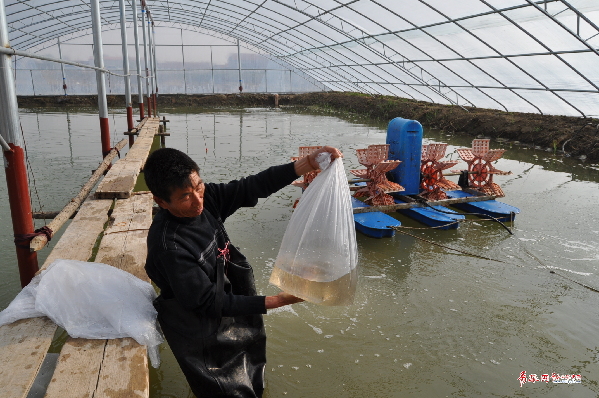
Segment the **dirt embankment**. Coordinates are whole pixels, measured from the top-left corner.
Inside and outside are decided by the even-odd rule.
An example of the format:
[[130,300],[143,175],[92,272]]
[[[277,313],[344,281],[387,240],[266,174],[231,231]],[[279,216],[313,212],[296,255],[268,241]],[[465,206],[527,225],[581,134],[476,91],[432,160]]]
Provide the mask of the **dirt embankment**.
[[[586,156],[587,160],[594,162],[599,161],[599,119],[506,112],[497,110],[443,105],[386,96],[373,96],[355,93],[332,93],[285,94],[279,95],[279,104],[283,106],[315,106],[364,115],[379,120],[390,120],[396,117],[400,117],[417,120],[425,126],[441,129],[448,132],[475,137],[480,136],[503,139],[541,147],[554,149],[558,154],[563,147],[566,154],[575,157]],[[274,105],[274,94],[216,94],[214,95],[159,95],[158,100],[159,106],[194,106],[203,107],[212,106],[249,107]],[[77,106],[97,106],[96,96],[36,96],[34,97],[19,97],[19,106],[24,107],[35,107],[76,105]],[[108,105],[118,107],[124,102],[123,96],[108,96]]]

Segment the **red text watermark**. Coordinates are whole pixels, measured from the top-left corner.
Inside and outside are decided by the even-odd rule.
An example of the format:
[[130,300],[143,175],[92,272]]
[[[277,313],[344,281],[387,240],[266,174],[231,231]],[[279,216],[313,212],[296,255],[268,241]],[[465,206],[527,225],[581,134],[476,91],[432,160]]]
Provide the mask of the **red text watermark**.
[[521,388],[525,383],[530,383],[543,382],[547,383],[551,382],[557,384],[579,384],[583,381],[581,375],[569,374],[571,375],[562,375],[555,373],[547,374],[543,374],[539,376],[536,374],[530,374],[527,376],[527,371],[522,371],[518,379]]

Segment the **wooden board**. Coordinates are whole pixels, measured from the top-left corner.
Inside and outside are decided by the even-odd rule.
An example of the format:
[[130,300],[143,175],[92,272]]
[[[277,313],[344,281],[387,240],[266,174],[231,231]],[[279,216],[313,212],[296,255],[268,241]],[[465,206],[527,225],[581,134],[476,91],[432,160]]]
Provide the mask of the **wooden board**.
[[152,221],[153,196],[149,193],[145,194],[135,195],[126,200],[117,200],[111,217],[113,221],[105,232],[95,260],[97,262],[106,263],[128,272],[149,283],[149,279],[144,268],[147,251],[146,241],[148,230]]
[[145,163],[152,145],[154,136],[158,131],[159,122],[157,118],[148,119],[140,131],[138,137],[124,159],[119,160],[113,165],[96,190],[96,198],[110,198],[125,199],[130,197],[133,190],[139,174]]
[[[80,339],[68,339],[60,355],[54,377],[47,392],[46,398],[61,398],[65,396],[108,397],[149,397],[149,376],[146,347],[138,344],[130,339],[94,340],[95,344],[87,346],[85,350],[78,350],[77,346],[81,344]],[[105,263],[127,271],[149,282],[144,269],[146,254],[146,235],[152,220],[152,194],[133,195],[130,199],[117,200],[111,217],[113,222],[106,230],[101,242],[95,261]],[[76,394],[64,395],[64,391],[71,385],[82,386]],[[100,365],[81,371],[81,363],[94,362]],[[86,389],[88,385],[94,385],[92,392]]]
[[96,190],[95,197],[98,198],[110,198],[125,199],[130,197],[141,169],[142,163],[140,160],[129,160],[126,158],[118,161],[114,164],[100,183]]
[[[2,398],[22,398],[26,396],[34,381],[40,367],[52,342],[57,326],[45,317],[41,318],[26,319],[0,327],[0,382]],[[112,204],[112,200],[96,200],[92,198],[88,198],[81,207],[78,213],[65,231],[61,239],[56,245],[46,260],[42,268],[43,270],[57,258],[62,258],[86,261],[90,258],[94,246],[99,234],[103,231],[104,225],[108,219],[108,211]]]
[[89,197],[83,204],[75,217],[63,234],[60,240],[56,243],[54,248],[45,261],[40,271],[46,268],[55,260],[61,258],[82,261],[88,261],[92,255],[92,251],[100,234],[103,232],[105,224],[108,220],[108,212],[112,206],[113,200],[109,199],[97,199]]
[[0,389],[2,398],[25,397],[32,385],[49,348],[57,326],[47,318],[43,317],[17,321],[11,324],[0,327]]
[[69,338],[63,347],[53,376],[46,392],[45,398],[56,397],[93,397],[98,381],[98,376],[104,355],[104,347],[107,340],[93,340],[74,338]]
[[149,381],[148,362],[145,347],[140,346],[136,341],[130,338],[108,340],[105,348],[104,359],[98,379],[98,384],[94,398],[114,398],[149,397]]

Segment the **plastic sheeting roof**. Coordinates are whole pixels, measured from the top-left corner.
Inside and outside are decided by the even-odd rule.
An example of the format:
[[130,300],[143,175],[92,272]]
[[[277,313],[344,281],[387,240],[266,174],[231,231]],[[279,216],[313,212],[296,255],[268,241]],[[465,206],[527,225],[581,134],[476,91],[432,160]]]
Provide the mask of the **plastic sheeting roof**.
[[[292,65],[332,90],[390,95],[438,103],[501,109],[510,111],[587,116],[599,116],[599,0],[325,0],[146,0],[156,25],[198,29],[220,37],[235,38]],[[91,29],[90,1],[74,0],[5,0],[11,46],[19,50],[26,50],[57,37]],[[118,0],[100,1],[102,24],[111,25],[119,23]]]

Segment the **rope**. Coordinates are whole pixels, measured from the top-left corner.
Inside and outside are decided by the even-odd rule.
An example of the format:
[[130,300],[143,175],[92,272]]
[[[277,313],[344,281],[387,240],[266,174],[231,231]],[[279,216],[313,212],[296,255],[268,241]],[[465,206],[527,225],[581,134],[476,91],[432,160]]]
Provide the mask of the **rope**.
[[[579,282],[564,275],[553,270],[549,270],[550,273],[553,274],[557,275],[565,279],[577,284],[590,290],[599,293],[599,289],[589,286],[581,282]],[[537,261],[542,267],[547,269],[550,267],[548,267],[536,256],[532,253],[525,247],[523,246],[524,251],[531,257]]]
[[[33,182],[33,188],[35,192],[38,202],[39,207],[39,211],[45,214],[38,191],[34,172],[30,162],[30,159],[28,155],[28,151],[22,123],[19,120],[19,124],[24,145],[25,158],[26,160],[28,173],[30,174]],[[30,194],[30,206],[33,208],[31,189],[29,186]],[[44,223],[46,226],[46,218],[44,218]]]
[[14,241],[15,245],[20,247],[29,249],[29,244],[32,239],[37,236],[44,235],[46,236],[48,242],[51,240],[53,232],[48,226],[43,226],[32,233],[26,234],[14,234]]
[[[516,264],[504,261],[483,256],[447,246],[432,241],[400,230],[403,227],[391,226],[388,227],[398,232],[403,234],[439,247],[454,251],[474,257],[491,261],[499,262],[505,264],[516,265]],[[549,272],[550,273],[561,277],[569,281],[579,285],[594,292],[599,293],[599,289],[598,289],[575,280],[555,271],[550,269]],[[523,246],[524,251],[530,256],[534,259],[545,269],[549,269],[540,259],[530,252],[527,248]]]
[[431,244],[437,246],[458,252],[464,254],[475,257],[487,260],[499,262],[506,263],[505,261],[494,259],[469,252],[454,248],[434,242],[400,230],[401,227],[391,226],[389,227],[393,229],[398,232],[426,242]]

